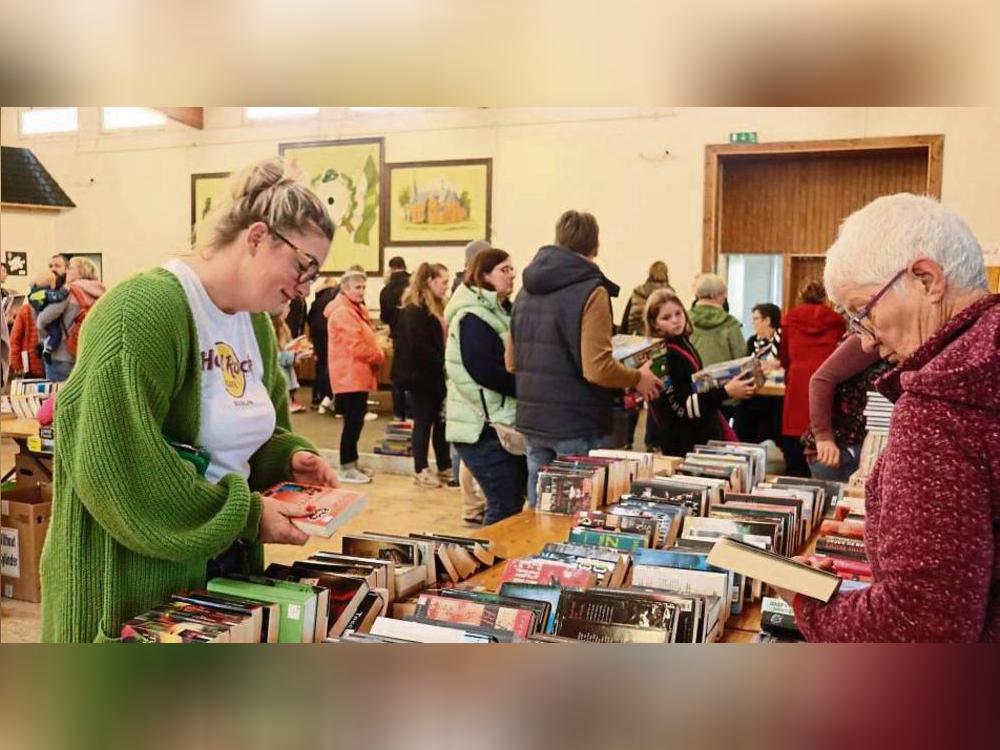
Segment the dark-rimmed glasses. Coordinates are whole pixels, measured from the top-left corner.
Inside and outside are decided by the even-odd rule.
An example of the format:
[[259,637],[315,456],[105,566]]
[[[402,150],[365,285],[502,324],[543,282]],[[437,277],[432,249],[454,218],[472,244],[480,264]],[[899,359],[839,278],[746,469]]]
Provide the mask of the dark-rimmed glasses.
[[[315,258],[304,252],[296,245],[276,230],[269,228],[269,233],[292,248],[296,254],[296,264],[299,274],[297,283],[300,284],[312,283],[318,276],[320,271],[319,263]],[[308,260],[303,262],[303,256]]]
[[848,319],[847,324],[847,328],[850,333],[858,335],[865,335],[874,340],[876,336],[875,332],[861,322],[868,316],[875,305],[906,272],[906,267],[892,277],[889,282],[876,293],[864,306]]

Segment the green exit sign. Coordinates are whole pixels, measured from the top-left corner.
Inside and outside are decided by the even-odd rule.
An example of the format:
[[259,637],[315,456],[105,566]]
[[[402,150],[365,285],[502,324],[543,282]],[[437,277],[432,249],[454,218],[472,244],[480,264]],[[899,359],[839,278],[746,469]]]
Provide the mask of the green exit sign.
[[754,143],[752,144],[758,143],[757,132],[753,131],[747,131],[743,132],[735,132],[729,134],[729,143]]

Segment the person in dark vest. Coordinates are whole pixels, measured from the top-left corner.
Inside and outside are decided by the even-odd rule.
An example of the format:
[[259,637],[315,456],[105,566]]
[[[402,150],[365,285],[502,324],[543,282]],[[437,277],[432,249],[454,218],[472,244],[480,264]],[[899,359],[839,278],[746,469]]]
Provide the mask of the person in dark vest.
[[542,246],[523,273],[523,288],[514,305],[507,357],[508,368],[515,372],[518,400],[515,426],[524,434],[527,444],[529,505],[536,506],[536,484],[538,469],[559,455],[587,453],[590,449],[603,446],[612,431],[614,401],[622,389],[633,388],[647,401],[657,397],[663,384],[650,370],[648,364],[639,370],[628,368],[613,360],[611,342],[613,323],[611,299],[619,294],[619,287],[606,278],[595,263],[599,247],[599,226],[591,214],[569,210],[562,215],[556,224],[556,245]]
[[[401,299],[410,281],[410,274],[407,270],[405,260],[399,256],[395,256],[388,261],[389,275],[384,286],[379,295],[379,317],[389,328],[390,338],[395,349],[398,331],[395,325],[398,314]],[[393,413],[395,421],[402,421],[407,418],[409,410],[407,406],[405,387],[393,381],[392,388]]]

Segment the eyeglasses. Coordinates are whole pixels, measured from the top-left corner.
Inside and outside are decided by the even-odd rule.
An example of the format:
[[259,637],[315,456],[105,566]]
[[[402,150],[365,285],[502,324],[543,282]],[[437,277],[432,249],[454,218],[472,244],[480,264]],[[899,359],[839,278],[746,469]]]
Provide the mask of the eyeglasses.
[[[276,230],[269,228],[269,232],[278,239],[286,244],[294,250],[296,254],[296,265],[299,272],[297,283],[302,284],[312,283],[318,276],[320,271],[319,262],[313,257],[304,252],[296,245]],[[302,257],[308,259],[303,262]]]
[[866,335],[873,339],[877,338],[875,332],[861,322],[869,316],[874,306],[906,272],[908,270],[904,268],[894,275],[887,284],[883,287],[856,313],[847,320],[847,328],[850,333],[858,335]]

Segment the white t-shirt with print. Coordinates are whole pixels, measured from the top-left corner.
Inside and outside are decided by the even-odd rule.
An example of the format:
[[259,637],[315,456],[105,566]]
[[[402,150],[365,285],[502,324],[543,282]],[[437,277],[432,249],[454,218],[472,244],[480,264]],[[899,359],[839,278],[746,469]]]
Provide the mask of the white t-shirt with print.
[[181,260],[175,259],[162,265],[180,280],[193,316],[198,335],[201,378],[200,415],[198,446],[209,454],[210,463],[205,475],[209,481],[216,482],[227,473],[236,473],[248,479],[250,472],[249,458],[274,434],[276,423],[275,410],[263,381],[263,362],[249,312],[225,313],[213,303],[193,269]]

